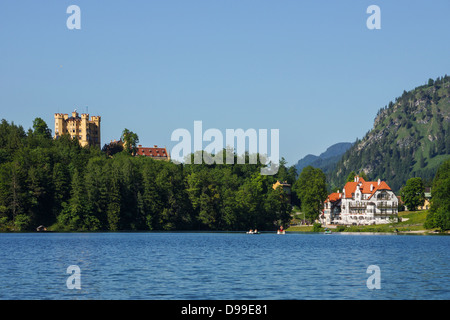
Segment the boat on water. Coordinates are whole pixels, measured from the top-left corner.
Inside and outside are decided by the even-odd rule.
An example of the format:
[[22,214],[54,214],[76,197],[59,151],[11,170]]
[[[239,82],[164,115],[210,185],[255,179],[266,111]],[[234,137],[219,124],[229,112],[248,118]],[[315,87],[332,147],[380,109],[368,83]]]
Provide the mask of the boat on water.
[[330,234],[333,232],[327,228],[326,228],[324,232],[324,234]]
[[259,234],[261,233],[256,230],[251,230],[245,233],[250,234]]
[[285,230],[279,230],[278,229],[277,234],[283,234],[284,235],[285,234]]

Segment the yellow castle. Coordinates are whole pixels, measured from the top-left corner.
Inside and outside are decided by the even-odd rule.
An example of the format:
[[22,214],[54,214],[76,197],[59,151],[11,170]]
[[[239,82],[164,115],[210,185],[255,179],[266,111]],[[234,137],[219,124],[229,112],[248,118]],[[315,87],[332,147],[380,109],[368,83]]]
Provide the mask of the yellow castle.
[[81,114],[81,118],[75,109],[71,115],[59,113],[55,113],[55,133],[54,138],[56,139],[64,134],[68,134],[74,139],[78,139],[81,146],[96,146],[100,148],[101,143],[100,128],[101,116],[91,116],[89,120],[89,114]]

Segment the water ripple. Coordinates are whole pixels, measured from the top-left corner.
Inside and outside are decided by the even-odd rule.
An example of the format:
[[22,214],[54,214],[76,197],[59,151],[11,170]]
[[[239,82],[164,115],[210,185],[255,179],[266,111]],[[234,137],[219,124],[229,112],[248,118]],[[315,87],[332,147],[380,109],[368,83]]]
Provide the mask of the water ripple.
[[[450,278],[450,237],[396,236],[370,236],[303,234],[288,234],[284,236],[265,234],[254,236],[232,233],[103,233],[73,234],[0,234],[0,248],[2,255],[0,262],[0,299],[213,299],[274,299],[450,299],[450,293],[447,288]],[[66,285],[67,275],[66,268],[70,265],[78,265],[81,270],[82,290],[69,290]],[[378,265],[381,271],[381,290],[369,290],[365,284],[369,276],[366,272],[368,265]]]

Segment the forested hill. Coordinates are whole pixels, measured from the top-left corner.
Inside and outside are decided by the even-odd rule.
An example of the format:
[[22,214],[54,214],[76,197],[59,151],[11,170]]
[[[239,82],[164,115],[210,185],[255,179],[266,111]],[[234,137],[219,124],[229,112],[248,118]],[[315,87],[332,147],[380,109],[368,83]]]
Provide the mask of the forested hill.
[[433,178],[437,169],[442,162],[450,157],[450,77],[446,75],[435,80],[429,79],[428,83],[408,92],[404,91],[402,95],[377,112],[373,127],[362,139],[357,141],[342,157],[338,163],[335,170],[328,175],[328,179],[333,187],[342,187],[349,173],[353,171],[357,172],[363,172],[372,180],[380,178],[386,181],[396,192],[404,185],[409,178],[416,176],[421,177],[427,182]]
[[36,118],[28,131],[4,119],[0,121],[0,231],[32,231],[42,224],[52,231],[185,230],[245,230],[256,228],[260,230],[276,230],[279,225],[286,225],[290,220],[291,207],[288,202],[288,196],[281,188],[273,189],[273,184],[278,180],[294,183],[296,171],[281,164],[276,176],[260,175],[261,164],[208,165],[204,164],[180,165],[167,161],[157,160],[142,156],[133,156],[130,149],[112,155],[109,149],[105,152],[96,147],[81,147],[78,141],[67,135],[55,140],[51,136],[51,131],[42,119]]

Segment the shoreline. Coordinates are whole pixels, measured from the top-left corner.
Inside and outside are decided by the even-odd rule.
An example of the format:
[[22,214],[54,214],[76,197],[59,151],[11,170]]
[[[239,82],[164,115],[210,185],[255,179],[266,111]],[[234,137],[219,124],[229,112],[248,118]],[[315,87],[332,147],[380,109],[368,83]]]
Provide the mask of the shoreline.
[[[152,230],[144,231],[126,230],[116,231],[100,230],[98,231],[1,231],[0,234],[73,234],[97,234],[103,233],[107,234],[128,233],[151,233],[155,234],[162,233],[221,233],[246,234],[248,232],[246,231],[213,230],[172,230],[168,231],[164,230]],[[416,230],[392,232],[380,231],[381,232],[371,231],[335,231],[333,229],[331,234],[350,235],[450,235],[450,231],[440,232],[424,229],[422,230]],[[324,231],[316,232],[309,230],[288,230],[291,228],[287,228],[286,234],[324,234]],[[260,231],[260,234],[277,234],[277,231]]]

